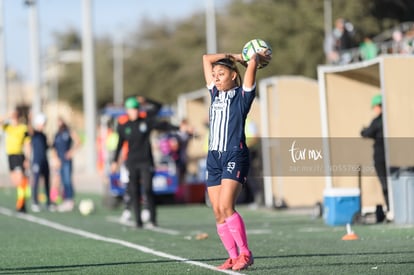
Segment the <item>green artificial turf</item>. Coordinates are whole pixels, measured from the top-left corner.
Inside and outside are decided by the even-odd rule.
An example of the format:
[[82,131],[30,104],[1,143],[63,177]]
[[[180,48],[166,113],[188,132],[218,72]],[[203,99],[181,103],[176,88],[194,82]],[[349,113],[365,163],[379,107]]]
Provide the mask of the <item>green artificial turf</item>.
[[[222,263],[228,257],[217,236],[212,210],[204,205],[159,205],[158,210],[159,227],[164,231],[155,231],[147,229],[138,229],[115,222],[123,209],[108,209],[102,205],[102,198],[95,194],[77,194],[77,201],[83,198],[91,198],[95,201],[96,211],[88,216],[83,216],[76,210],[69,213],[47,212],[33,213],[29,211],[28,215],[17,215],[13,209],[15,196],[14,190],[2,188],[0,194],[0,274],[209,274],[221,274],[210,268]],[[345,226],[330,227],[321,219],[287,210],[262,209],[252,210],[245,206],[238,206],[238,210],[244,218],[247,228],[250,247],[255,257],[255,264],[247,270],[238,272],[248,274],[414,274],[414,226],[410,225],[379,224],[371,225],[355,225],[351,227],[361,239],[354,241],[342,241],[342,236],[346,234]],[[200,233],[207,233],[209,238],[198,241],[196,237]],[[66,232],[59,230],[59,226],[70,231]]]

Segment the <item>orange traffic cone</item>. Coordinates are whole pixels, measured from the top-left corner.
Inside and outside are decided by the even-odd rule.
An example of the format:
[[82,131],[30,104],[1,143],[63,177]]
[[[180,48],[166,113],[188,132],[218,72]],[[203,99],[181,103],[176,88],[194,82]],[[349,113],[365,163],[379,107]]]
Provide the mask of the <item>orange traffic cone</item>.
[[352,231],[351,226],[349,223],[346,225],[347,233],[348,234],[345,234],[342,238],[342,240],[358,240],[359,238],[359,236],[355,233]]

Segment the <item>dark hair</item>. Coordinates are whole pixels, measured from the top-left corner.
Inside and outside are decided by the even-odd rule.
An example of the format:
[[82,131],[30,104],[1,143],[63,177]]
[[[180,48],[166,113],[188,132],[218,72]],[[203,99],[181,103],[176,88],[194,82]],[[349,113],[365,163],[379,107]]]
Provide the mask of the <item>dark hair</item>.
[[217,65],[222,65],[227,67],[232,70],[236,70],[235,69],[236,66],[234,61],[229,58],[222,58],[224,59],[220,59],[212,63],[213,67]]
[[236,61],[231,57],[228,58],[226,58],[220,59],[212,63],[213,68],[217,65],[221,65],[226,67],[233,71],[235,71],[237,75],[236,84],[240,87],[242,83],[240,73],[236,64]]

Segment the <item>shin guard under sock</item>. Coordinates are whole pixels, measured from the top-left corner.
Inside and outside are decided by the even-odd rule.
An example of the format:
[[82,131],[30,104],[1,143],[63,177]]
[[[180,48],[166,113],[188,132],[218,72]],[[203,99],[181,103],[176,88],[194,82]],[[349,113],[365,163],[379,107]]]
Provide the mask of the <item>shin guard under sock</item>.
[[245,254],[250,255],[251,253],[248,247],[248,245],[246,231],[244,222],[241,216],[236,212],[234,212],[232,216],[231,216],[226,219],[226,223],[232,236],[238,247],[241,253]]
[[237,258],[238,256],[237,246],[235,241],[232,236],[226,223],[221,223],[223,224],[216,224],[218,234],[224,246],[228,253],[230,258]]

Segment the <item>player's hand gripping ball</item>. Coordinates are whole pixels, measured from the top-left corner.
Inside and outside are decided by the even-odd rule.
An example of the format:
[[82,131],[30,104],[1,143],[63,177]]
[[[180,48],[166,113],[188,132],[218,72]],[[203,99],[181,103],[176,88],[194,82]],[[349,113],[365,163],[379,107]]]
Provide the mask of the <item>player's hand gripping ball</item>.
[[257,68],[260,69],[266,67],[269,63],[271,59],[272,53],[272,49],[270,45],[268,43],[261,39],[252,39],[245,44],[242,50],[242,57],[244,61],[249,62],[254,53],[259,53],[259,63]]

